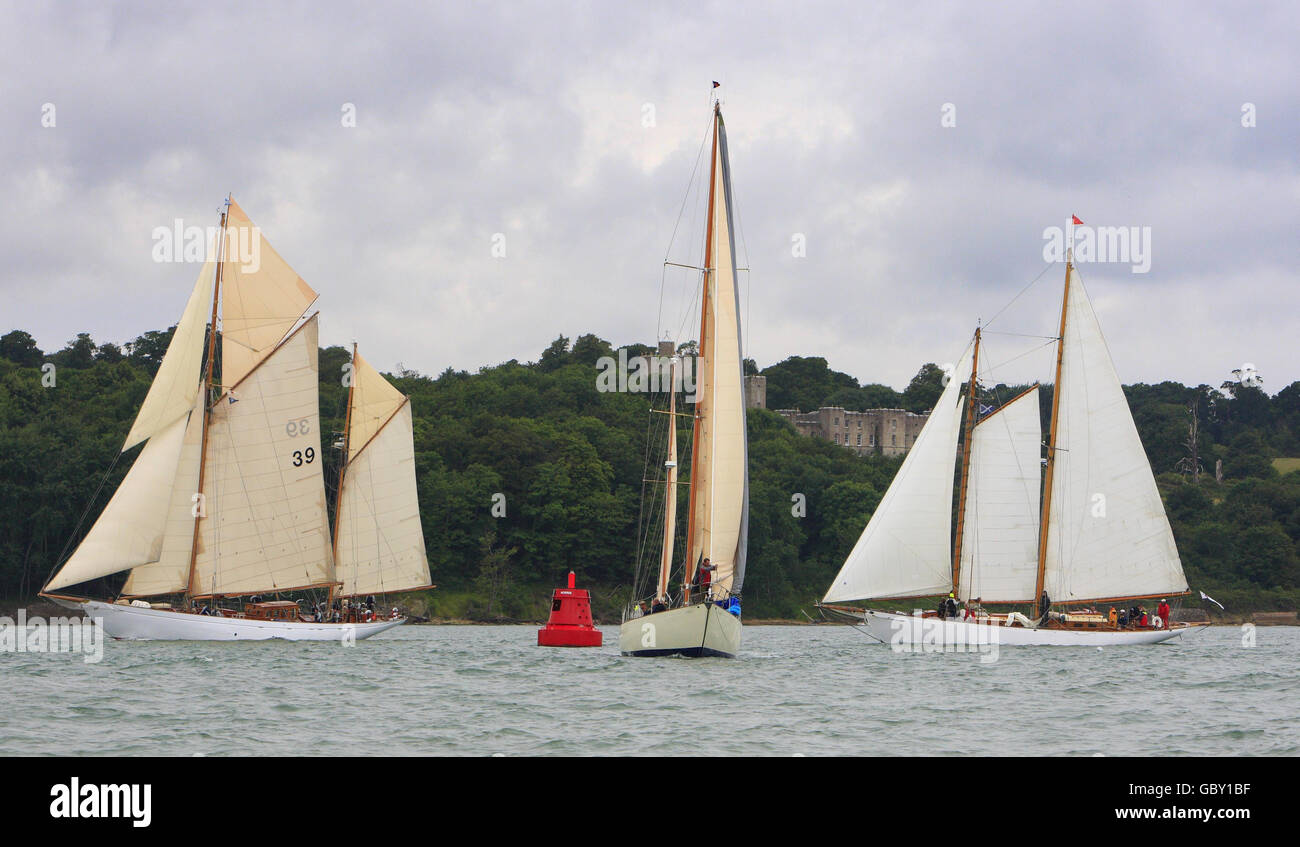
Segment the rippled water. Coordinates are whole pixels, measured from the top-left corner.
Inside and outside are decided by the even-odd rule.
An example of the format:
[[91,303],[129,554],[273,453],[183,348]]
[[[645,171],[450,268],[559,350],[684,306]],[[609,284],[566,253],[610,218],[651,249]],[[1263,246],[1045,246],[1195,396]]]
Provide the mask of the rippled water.
[[746,627],[741,657],[734,659],[632,659],[617,655],[617,627],[605,627],[605,647],[598,649],[538,649],[533,627],[406,626],[348,648],[334,644],[109,642],[98,665],[67,655],[1,654],[0,755],[219,755],[376,753],[406,755],[743,754],[747,755],[1118,754],[1296,755],[1300,750],[1297,660],[1300,656],[1300,627],[1258,628],[1255,648],[1243,647],[1240,629],[1225,627],[1202,630],[1170,645],[1118,648],[1004,648],[997,662],[982,665],[976,655],[897,655],[849,627]]

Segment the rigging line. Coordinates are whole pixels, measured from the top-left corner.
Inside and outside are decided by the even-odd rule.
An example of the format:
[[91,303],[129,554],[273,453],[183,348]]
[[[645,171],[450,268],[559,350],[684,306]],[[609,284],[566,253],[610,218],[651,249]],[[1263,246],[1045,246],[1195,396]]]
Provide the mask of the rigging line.
[[[665,254],[664,260],[666,264],[671,256],[671,252],[683,216],[699,169],[699,164],[702,159],[702,153],[710,134],[707,130],[701,142],[688,184],[685,190],[682,203]],[[659,303],[659,318],[656,329],[656,337],[659,337],[660,324],[662,320],[664,291],[665,287],[664,278],[661,274],[661,285]],[[712,114],[710,120],[710,129],[712,121]]]
[[1000,335],[1020,337],[1040,339],[1047,339],[1053,341],[1057,340],[1057,336],[1051,336],[1032,334],[1006,332],[990,331],[984,330],[983,333],[987,335]]
[[988,368],[989,372],[993,371],[1034,353],[1042,349],[1055,343],[1057,339],[1054,338],[1041,345],[1036,346],[1022,353],[1001,362]]
[[65,556],[74,538],[76,538],[90,511],[102,491],[105,484],[112,473],[121,457],[122,452],[118,452],[107,470],[101,479],[95,491],[88,502],[72,532],[68,537],[58,557],[48,571],[42,587],[50,582],[58,568],[66,563]]
[[1046,264],[1036,277],[1026,285],[988,321],[983,325],[986,327],[990,325],[1025,293],[1039,281],[1048,270],[1056,266],[1059,263],[1052,262]]

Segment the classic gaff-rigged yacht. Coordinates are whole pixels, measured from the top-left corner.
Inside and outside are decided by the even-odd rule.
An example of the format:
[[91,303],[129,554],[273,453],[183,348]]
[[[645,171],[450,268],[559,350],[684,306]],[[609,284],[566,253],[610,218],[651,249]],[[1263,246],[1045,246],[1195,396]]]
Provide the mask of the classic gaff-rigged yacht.
[[[988,644],[994,626],[998,644],[1049,645],[1113,645],[1159,643],[1184,634],[1188,625],[1156,620],[1151,627],[1119,627],[1098,611],[1103,605],[1186,594],[1188,587],[1155,480],[1086,291],[1068,257],[1049,434],[1044,472],[1037,385],[981,417],[978,380],[979,330],[956,371],[970,367],[964,423],[960,378],[951,379],[873,516],[824,598],[822,606],[859,622],[875,638],[887,644]],[[951,593],[968,604],[960,618],[940,620],[936,612],[906,615],[845,606],[846,602],[873,599],[917,600]],[[956,531],[952,532],[954,474],[959,437],[964,426]],[[1028,613],[988,614],[983,605],[1028,605]]]
[[[738,291],[731,209],[731,181],[725,129],[719,105],[715,102],[704,267],[701,274],[702,317],[696,364],[696,385],[683,582],[679,596],[671,596],[677,503],[676,392],[680,363],[676,358],[670,367],[668,409],[651,412],[652,419],[666,414],[667,446],[663,484],[650,483],[649,498],[652,504],[662,497],[663,521],[659,556],[638,562],[638,587],[644,575],[655,574],[654,593],[648,598],[638,598],[625,610],[620,630],[620,650],[624,656],[662,656],[666,655],[734,657],[739,650],[742,630],[739,600],[745,572],[748,514],[748,463]],[[695,587],[697,572],[707,561],[708,589]]]
[[[115,638],[203,640],[360,640],[406,622],[399,614],[379,615],[351,599],[431,587],[416,494],[410,402],[354,351],[334,535],[330,535],[322,470],[318,392],[318,313],[305,314],[318,296],[268,244],[239,206],[229,199],[220,219],[220,241],[204,265],[166,353],[122,449],[145,445],[95,524],[41,594],[101,620],[106,633]],[[103,601],[54,592],[122,571],[130,572],[117,600]],[[328,595],[324,610],[305,615],[296,600],[273,599],[226,609],[221,600],[317,591]],[[230,247],[258,240],[257,262],[240,261]]]

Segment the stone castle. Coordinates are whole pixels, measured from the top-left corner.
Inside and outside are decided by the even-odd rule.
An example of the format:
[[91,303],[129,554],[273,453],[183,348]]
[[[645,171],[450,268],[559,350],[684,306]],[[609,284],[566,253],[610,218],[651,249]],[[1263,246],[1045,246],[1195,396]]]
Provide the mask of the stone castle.
[[[928,418],[928,413],[914,413],[901,409],[871,409],[863,411],[852,411],[839,407],[823,407],[815,411],[806,413],[791,409],[773,410],[789,422],[801,434],[825,439],[848,448],[859,456],[873,454],[888,456],[902,456],[910,449]],[[766,376],[748,374],[744,379],[745,408],[766,408]],[[661,341],[656,345],[659,362],[674,355],[675,349],[672,341]],[[648,365],[652,357],[645,357]]]
[[[910,449],[928,418],[928,413],[919,414],[900,409],[871,409],[863,411],[852,411],[839,407],[822,407],[816,411],[804,413],[793,409],[774,410],[793,425],[796,431],[807,436],[823,438],[851,449],[857,455],[877,454],[887,456],[902,456]],[[766,378],[760,375],[745,376],[745,398],[747,408],[766,408]]]

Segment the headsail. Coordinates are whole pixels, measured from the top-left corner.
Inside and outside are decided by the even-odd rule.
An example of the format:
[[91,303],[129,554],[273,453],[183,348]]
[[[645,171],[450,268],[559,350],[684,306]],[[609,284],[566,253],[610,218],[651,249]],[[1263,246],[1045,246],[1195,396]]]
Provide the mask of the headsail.
[[124,451],[157,433],[188,413],[200,388],[199,371],[203,356],[206,331],[213,294],[215,259],[209,258],[202,267],[187,304],[148,392],[123,446]]
[[697,376],[697,426],[691,476],[691,542],[689,548],[688,572],[705,557],[716,567],[712,583],[717,589],[739,593],[743,585],[747,544],[748,506],[748,478],[746,412],[744,403],[742,341],[731,207],[731,182],[725,129],[719,109],[715,111],[715,140],[711,173],[709,232],[704,279],[703,313]]
[[348,442],[348,458],[336,513],[335,569],[342,595],[377,594],[427,587],[431,582],[418,504],[410,401],[359,355],[354,355]]
[[1090,301],[1076,272],[1070,267],[1067,288],[1059,391],[1060,403],[1055,441],[1056,455],[1045,549],[1044,587],[1053,601],[1073,601],[1183,593],[1188,587],[1167,517],[1145,452]]
[[177,467],[186,420],[184,415],[150,438],[96,522],[76,550],[44,590],[51,591],[129,569],[157,559],[161,549],[167,508]]
[[[864,531],[825,596],[824,602],[839,602],[879,597],[906,597],[948,593],[952,583],[951,556],[952,505],[957,445],[962,415],[961,380],[953,376],[948,383]],[[969,367],[969,355],[965,355],[954,373],[964,373]]]
[[980,598],[985,602],[1032,602],[1036,583],[1041,479],[1041,428],[1037,385],[997,409],[973,428],[965,521],[965,540],[962,548],[959,592],[963,599]]

